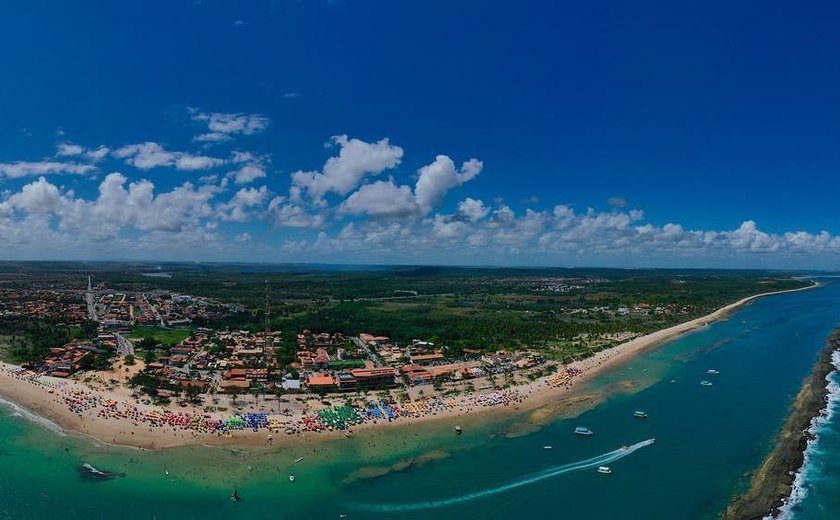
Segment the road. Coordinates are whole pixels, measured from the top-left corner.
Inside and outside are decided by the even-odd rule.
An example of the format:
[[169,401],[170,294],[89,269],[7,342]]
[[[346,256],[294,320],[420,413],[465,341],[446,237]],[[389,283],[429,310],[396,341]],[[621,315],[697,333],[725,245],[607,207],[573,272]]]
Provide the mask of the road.
[[114,333],[117,341],[117,353],[120,355],[127,355],[129,354],[134,355],[135,353],[133,343],[119,333]]
[[86,299],[88,315],[89,320],[95,322],[99,322],[98,316],[96,312],[94,300],[94,295],[93,291],[86,291]]
[[369,359],[372,361],[375,367],[379,368],[383,366],[377,357],[376,357],[367,344],[357,337],[353,337],[352,340],[356,345],[356,346],[365,350]]

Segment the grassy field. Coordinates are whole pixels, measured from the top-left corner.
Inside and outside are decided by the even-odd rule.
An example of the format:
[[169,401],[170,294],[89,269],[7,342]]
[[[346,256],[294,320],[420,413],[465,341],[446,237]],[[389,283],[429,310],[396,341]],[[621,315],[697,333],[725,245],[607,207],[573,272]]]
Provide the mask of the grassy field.
[[159,342],[168,345],[177,345],[192,334],[192,329],[167,329],[159,327],[149,326],[140,326],[134,328],[128,337],[132,340],[140,340],[149,336],[153,337]]

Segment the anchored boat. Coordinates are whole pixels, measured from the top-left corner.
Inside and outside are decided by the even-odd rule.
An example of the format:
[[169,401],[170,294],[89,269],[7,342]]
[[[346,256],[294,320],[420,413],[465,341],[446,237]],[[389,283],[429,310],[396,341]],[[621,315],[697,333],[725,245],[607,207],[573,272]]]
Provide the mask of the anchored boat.
[[580,435],[589,436],[594,434],[595,433],[591,430],[585,427],[576,427],[574,431],[575,434]]
[[648,418],[648,414],[643,411],[635,411],[634,413],[634,417],[640,419],[644,419]]
[[712,383],[708,381],[704,380],[699,383],[703,386],[712,386]]

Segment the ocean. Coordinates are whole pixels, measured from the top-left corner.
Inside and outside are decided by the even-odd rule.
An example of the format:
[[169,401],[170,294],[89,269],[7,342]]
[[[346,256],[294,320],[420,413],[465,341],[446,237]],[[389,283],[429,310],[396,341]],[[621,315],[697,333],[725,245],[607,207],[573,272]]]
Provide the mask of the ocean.
[[[840,322],[840,284],[830,284],[822,288],[761,299],[718,322],[652,350],[581,385],[573,394],[579,405],[511,416],[492,414],[479,420],[471,417],[408,428],[389,428],[333,442],[268,451],[199,446],[156,452],[106,446],[89,439],[59,433],[14,408],[0,404],[0,518],[204,519],[236,516],[251,519],[343,518],[354,519],[572,518],[713,519],[748,482],[748,474],[769,451],[793,399],[830,333]],[[829,513],[840,510],[840,431],[835,414],[820,426],[803,480],[804,497],[793,507],[794,518],[837,518]],[[122,475],[105,482],[83,479],[76,467],[84,463]],[[596,433],[588,438],[573,434],[576,426],[586,426]],[[233,504],[228,497],[235,486],[242,499]],[[456,421],[465,428],[461,437],[452,432]],[[649,419],[634,419],[635,410],[645,410]],[[602,464],[611,468],[609,476],[595,471]]]

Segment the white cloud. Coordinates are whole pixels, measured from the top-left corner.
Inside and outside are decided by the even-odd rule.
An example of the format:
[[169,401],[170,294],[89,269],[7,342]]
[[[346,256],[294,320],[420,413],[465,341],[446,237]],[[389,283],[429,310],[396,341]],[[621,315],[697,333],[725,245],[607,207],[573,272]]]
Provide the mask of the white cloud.
[[223,113],[203,112],[195,108],[190,108],[192,120],[199,122],[206,123],[209,132],[194,137],[194,141],[209,143],[224,142],[232,139],[236,135],[252,135],[263,131],[269,126],[269,120],[266,116],[259,114]]
[[123,159],[129,164],[139,169],[146,170],[158,167],[169,167],[173,166],[177,169],[191,171],[209,169],[224,164],[226,160],[200,155],[192,155],[188,153],[167,151],[163,146],[155,142],[146,142],[144,143],[123,146],[114,151],[114,155],[118,158]]
[[269,196],[268,188],[264,186],[258,188],[245,188],[241,189],[226,203],[222,204],[219,208],[221,212],[220,217],[222,220],[238,222],[246,222],[252,219],[256,214],[255,210],[262,208]]
[[70,143],[60,143],[57,145],[56,154],[58,156],[73,156],[80,155],[86,150],[82,146]]
[[404,149],[390,145],[387,137],[375,143],[368,143],[355,138],[351,139],[344,135],[332,137],[330,144],[340,146],[339,155],[328,158],[321,172],[315,171],[309,172],[299,171],[292,174],[292,185],[306,191],[311,200],[319,204],[323,203],[322,197],[328,193],[336,193],[343,196],[351,192],[367,175],[377,175],[388,169],[396,167],[402,159]]
[[474,178],[481,173],[483,166],[482,160],[471,159],[463,164],[460,170],[456,169],[454,162],[447,155],[438,155],[433,163],[423,167],[419,171],[419,175],[415,189],[415,195],[418,203],[427,213],[439,204],[449,190]]
[[376,217],[403,217],[415,214],[420,210],[409,186],[396,186],[391,178],[388,181],[377,181],[373,183],[364,185],[341,204],[340,211],[350,214],[359,215],[364,214]]
[[465,219],[471,222],[475,222],[485,217],[489,214],[490,210],[482,201],[470,198],[466,198],[458,204],[458,209],[457,216],[461,219]]
[[243,165],[237,169],[228,173],[228,177],[232,178],[236,184],[241,185],[248,184],[258,179],[267,177],[266,169],[267,164],[270,160],[270,156],[256,156],[248,152],[243,152],[237,151],[233,153],[231,162]]
[[97,162],[103,159],[111,151],[107,146],[102,145],[95,149],[88,149],[80,145],[71,143],[63,142],[65,143],[59,143],[56,148],[56,157],[82,156],[94,162]]
[[34,176],[60,174],[67,174],[84,175],[95,172],[98,169],[93,165],[44,160],[46,161],[28,162],[23,161],[10,163],[0,163],[0,177],[4,177],[14,179],[29,176]]
[[276,196],[269,204],[267,212],[273,223],[278,227],[305,228],[320,228],[325,224],[326,216],[323,212],[315,213],[308,210],[300,204],[281,196]]

